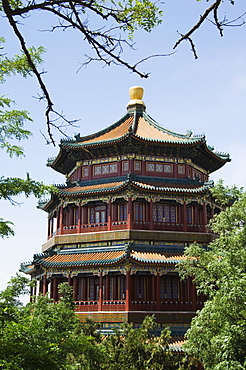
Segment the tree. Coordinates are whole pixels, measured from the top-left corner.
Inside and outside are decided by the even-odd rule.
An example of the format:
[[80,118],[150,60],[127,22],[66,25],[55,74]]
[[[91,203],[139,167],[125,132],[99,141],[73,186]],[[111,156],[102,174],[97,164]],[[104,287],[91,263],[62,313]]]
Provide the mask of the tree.
[[102,369],[113,370],[121,369],[122,370],[166,370],[178,369],[179,356],[171,351],[169,347],[168,341],[170,338],[170,332],[168,328],[163,329],[160,336],[156,336],[154,332],[156,328],[156,324],[153,316],[146,316],[139,328],[133,328],[132,324],[125,324],[118,330],[116,330],[114,335],[108,335],[101,344],[105,347],[105,353],[107,353]]
[[[24,150],[18,143],[31,135],[30,131],[24,128],[25,121],[32,121],[27,111],[23,111],[11,109],[15,102],[5,96],[0,96],[0,149],[5,150],[7,154],[11,157],[15,156],[20,157],[24,155]],[[39,198],[54,190],[53,186],[47,186],[40,182],[35,181],[31,179],[28,173],[26,179],[16,178],[17,177],[10,178],[0,177],[0,200],[5,200],[10,201],[11,204],[17,204],[13,197],[23,193],[26,197],[33,195]],[[0,55],[0,83],[4,83],[6,78],[12,74],[19,74],[26,77],[32,74],[32,70],[28,62],[25,54],[20,55],[10,59],[2,52]],[[11,221],[0,218],[0,237],[14,235],[13,224]],[[34,49],[33,48],[28,51],[34,63],[42,63],[41,55],[43,48]],[[0,39],[1,46],[5,41]],[[3,46],[0,47],[3,51]],[[16,141],[19,145],[15,144]]]
[[[55,143],[52,132],[52,128],[60,128],[56,120],[51,118],[52,112],[56,118],[60,118],[68,124],[73,122],[67,121],[63,115],[56,111],[48,90],[42,78],[42,73],[38,69],[31,51],[37,52],[35,48],[27,49],[24,37],[19,28],[18,20],[21,20],[22,23],[35,12],[40,11],[54,16],[54,24],[49,31],[53,31],[58,28],[64,31],[71,28],[76,30],[83,35],[83,39],[87,42],[95,53],[95,57],[87,57],[86,64],[93,60],[99,60],[108,65],[113,63],[122,65],[143,77],[147,77],[147,74],[140,72],[135,65],[131,65],[122,58],[122,54],[124,46],[133,47],[130,40],[136,29],[141,28],[148,32],[154,27],[160,23],[161,12],[152,0],[125,0],[121,2],[110,1],[110,2],[92,0],[90,1],[77,0],[72,2],[60,0],[44,1],[27,1],[3,0],[0,9],[6,20],[8,21],[20,43],[21,48],[26,58],[28,66],[37,79],[39,85],[43,95],[39,98],[45,100],[47,104],[46,113],[46,121],[49,140],[54,144]],[[91,16],[97,19],[97,25],[95,29],[91,29],[89,21]],[[122,33],[127,32],[130,38],[122,37]]]
[[246,297],[246,192],[236,187],[229,188],[220,183],[212,191],[225,206],[225,210],[215,216],[210,225],[211,230],[219,236],[205,248],[196,244],[185,249],[186,260],[179,265],[179,270],[182,277],[192,276],[199,292],[204,294],[207,298],[204,307],[192,321],[191,328],[188,330],[185,347],[188,354],[197,358],[203,363],[205,369],[214,370],[237,370],[246,368],[246,309],[245,305]]
[[[179,33],[180,37],[174,45],[174,49],[176,49],[182,41],[187,41],[190,43],[191,49],[196,60],[198,57],[195,45],[192,39],[192,37],[196,30],[200,28],[206,20],[210,20],[215,26],[219,32],[219,33],[222,38],[223,32],[225,27],[239,27],[245,24],[244,16],[246,15],[246,12],[245,12],[234,19],[228,19],[225,15],[222,17],[218,15],[221,9],[226,1],[220,0],[214,0],[211,5],[207,7],[199,19],[189,30],[189,31],[184,34]],[[234,0],[227,0],[232,5],[236,4]],[[212,15],[211,19],[207,18]],[[207,0],[208,3],[211,0]],[[196,0],[201,1],[203,0]]]
[[[3,15],[2,20],[8,21],[20,43],[22,53],[10,59],[4,52],[4,39],[0,37],[0,83],[4,83],[7,77],[14,74],[19,74],[25,78],[32,75],[36,76],[43,95],[40,99],[45,99],[47,103],[46,118],[48,138],[55,145],[51,128],[55,128],[64,135],[63,126],[58,125],[56,119],[52,120],[51,112],[68,124],[73,124],[75,121],[67,121],[64,116],[54,110],[52,101],[47,88],[42,78],[42,72],[38,71],[38,67],[42,62],[43,47],[34,48],[34,47],[27,48],[25,40],[19,29],[18,19],[24,22],[27,17],[37,10],[41,10],[47,13],[52,13],[58,20],[58,25],[53,26],[53,31],[56,27],[65,29],[72,27],[83,33],[85,38],[96,52],[98,58],[109,64],[113,62],[119,63],[139,73],[135,67],[128,64],[120,57],[123,45],[130,45],[129,41],[121,39],[121,35],[115,36],[117,29],[127,31],[132,35],[135,29],[139,26],[149,32],[159,21],[160,10],[149,0],[142,0],[135,3],[131,1],[114,4],[113,1],[109,6],[104,2],[85,2],[80,0],[76,2],[64,1],[53,1],[35,2],[10,0],[3,0],[0,5],[0,11]],[[29,138],[32,132],[24,128],[25,121],[32,121],[27,111],[16,110],[12,108],[15,102],[6,96],[0,96],[0,149],[4,149],[10,157],[24,155],[24,149],[14,143]],[[51,191],[55,191],[54,187],[45,186],[42,182],[37,182],[31,179],[27,173],[27,179],[0,177],[0,200],[8,200],[13,204],[18,203],[12,198],[23,193],[28,197],[32,194],[39,198]],[[92,31],[88,28],[87,19],[87,12],[92,12],[106,24],[110,18],[117,24],[117,28],[99,28]],[[14,235],[12,222],[0,217],[0,237]]]
[[0,369],[11,370],[45,370],[49,369],[90,370],[111,370],[118,369],[145,370],[178,369],[180,357],[170,350],[168,343],[170,335],[169,329],[164,329],[159,337],[154,335],[155,324],[154,317],[146,317],[140,328],[134,329],[131,324],[125,324],[113,334],[104,337],[97,331],[98,325],[89,319],[85,323],[81,323],[74,311],[74,305],[72,293],[72,289],[66,282],[59,285],[60,301],[55,303],[47,296],[33,297],[32,302],[23,307],[17,296],[28,291],[29,284],[35,284],[34,280],[30,282],[24,277],[18,275],[10,281],[5,291],[0,292]]
[[[53,128],[61,129],[55,118],[60,118],[68,124],[72,124],[75,122],[65,119],[64,115],[56,111],[48,89],[42,77],[42,72],[38,70],[32,55],[26,45],[26,41],[19,27],[19,22],[25,25],[25,20],[38,11],[47,14],[52,14],[54,17],[54,23],[50,26],[50,31],[73,29],[82,35],[82,39],[92,48],[92,55],[87,55],[83,65],[86,65],[92,61],[101,61],[107,65],[115,64],[123,66],[143,78],[147,78],[149,73],[142,72],[138,69],[140,63],[151,57],[170,54],[160,54],[148,56],[135,64],[127,62],[123,57],[123,51],[126,46],[133,47],[132,38],[136,29],[142,29],[149,32],[162,21],[162,10],[157,6],[156,2],[149,0],[127,0],[115,2],[114,0],[109,1],[99,0],[86,1],[82,0],[69,1],[65,0],[39,1],[2,0],[2,5],[0,5],[0,10],[12,28],[20,43],[21,48],[27,59],[28,64],[37,79],[41,92],[40,99],[44,99],[47,103],[46,110],[46,120],[48,135],[48,140],[54,144],[55,142],[52,132]],[[234,0],[213,0],[199,17],[198,21],[185,33],[178,32],[180,36],[174,46],[175,50],[181,42],[185,40],[190,43],[195,58],[197,58],[197,53],[192,37],[196,30],[200,28],[207,19],[211,16],[210,20],[218,30],[221,36],[223,36],[223,28],[230,26],[240,26],[245,24],[243,17],[245,14],[239,14],[236,19],[229,19],[224,16],[223,8],[228,2],[233,6]],[[194,0],[194,8],[197,1]]]
[[10,283],[4,292],[0,292],[0,351],[1,355],[0,362],[0,369],[17,370],[78,369],[88,370],[96,369],[101,356],[99,347],[94,345],[95,339],[91,336],[84,334],[82,326],[78,318],[73,310],[72,295],[71,289],[66,283],[60,284],[60,290],[61,298],[59,303],[55,303],[46,296],[39,296],[24,308],[18,300],[18,295],[22,293],[27,289],[28,285],[27,279],[17,275]]

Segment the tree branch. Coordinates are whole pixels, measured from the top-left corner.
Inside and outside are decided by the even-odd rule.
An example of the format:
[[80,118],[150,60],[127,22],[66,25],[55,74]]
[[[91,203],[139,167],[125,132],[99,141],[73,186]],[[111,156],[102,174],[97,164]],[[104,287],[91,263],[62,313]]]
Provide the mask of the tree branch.
[[37,79],[42,91],[43,91],[45,99],[47,103],[46,112],[45,111],[48,134],[53,145],[55,145],[55,142],[51,131],[50,118],[50,113],[53,112],[53,103],[51,99],[48,91],[41,77],[41,75],[38,71],[32,59],[27,47],[26,46],[25,41],[17,26],[15,21],[13,18],[10,6],[8,0],[3,0],[2,2],[4,11],[8,19],[10,24],[13,28],[14,32],[19,40],[23,51],[26,56],[28,63]]
[[196,53],[194,44],[192,41],[190,36],[201,26],[206,19],[209,14],[213,11],[214,11],[214,13],[215,23],[220,32],[221,36],[223,36],[222,33],[221,25],[218,21],[217,12],[218,12],[218,8],[222,1],[223,0],[216,0],[210,7],[206,9],[202,16],[201,16],[199,20],[186,34],[182,35],[181,35],[180,39],[176,42],[173,48],[174,49],[176,49],[179,44],[184,40],[188,40],[190,43],[191,44],[193,53],[196,59],[198,58],[197,54]]

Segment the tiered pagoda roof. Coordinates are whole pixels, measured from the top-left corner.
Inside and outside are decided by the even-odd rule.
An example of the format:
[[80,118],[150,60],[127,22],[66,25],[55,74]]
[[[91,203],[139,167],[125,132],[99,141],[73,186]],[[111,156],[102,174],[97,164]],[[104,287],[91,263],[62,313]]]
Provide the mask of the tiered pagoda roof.
[[[125,245],[110,247],[96,247],[84,248],[80,250],[61,250],[50,256],[46,254],[41,254],[34,257],[35,265],[39,265],[44,268],[76,268],[89,266],[94,267],[106,266],[119,264],[124,261],[134,262],[138,264],[155,265],[160,265],[165,266],[176,265],[181,260],[185,258],[182,251],[169,251],[164,247],[158,248],[154,246],[152,252],[148,251],[143,247],[135,245],[131,246],[127,244]],[[24,271],[33,268],[33,264],[27,263],[29,264],[23,264],[21,268]]]
[[129,102],[127,113],[115,123],[106,128],[91,135],[81,137],[79,133],[74,139],[62,140],[60,144],[60,151],[58,155],[55,159],[49,159],[47,165],[59,172],[65,174],[72,170],[75,166],[77,161],[83,159],[89,159],[94,157],[98,157],[98,151],[105,156],[116,154],[118,155],[138,151],[138,147],[141,146],[141,155],[146,151],[147,155],[150,151],[150,145],[153,144],[155,152],[162,155],[176,155],[177,148],[181,156],[192,159],[193,162],[210,172],[217,170],[230,160],[229,155],[227,154],[215,152],[211,147],[206,144],[206,139],[205,135],[193,136],[191,132],[184,134],[179,134],[169,130],[161,126],[145,112],[145,106],[142,100],[134,99]]

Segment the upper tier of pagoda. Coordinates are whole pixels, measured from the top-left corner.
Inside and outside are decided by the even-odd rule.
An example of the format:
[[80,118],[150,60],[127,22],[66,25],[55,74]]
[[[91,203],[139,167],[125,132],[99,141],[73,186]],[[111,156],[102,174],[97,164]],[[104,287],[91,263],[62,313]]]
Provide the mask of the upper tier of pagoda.
[[130,95],[131,99],[127,107],[127,113],[115,123],[96,133],[86,136],[81,137],[79,133],[74,139],[62,140],[60,144],[60,151],[55,159],[49,159],[47,165],[59,172],[63,174],[67,174],[75,168],[77,162],[87,160],[94,158],[106,158],[114,156],[125,155],[130,153],[134,154],[162,156],[165,157],[177,157],[191,160],[194,164],[203,168],[208,173],[215,171],[223,166],[226,162],[230,161],[229,155],[215,152],[211,147],[207,145],[205,135],[194,136],[189,132],[186,134],[178,134],[162,127],[152,118],[145,112],[146,108],[144,102],[142,101],[143,89],[139,87],[134,87],[130,89]]

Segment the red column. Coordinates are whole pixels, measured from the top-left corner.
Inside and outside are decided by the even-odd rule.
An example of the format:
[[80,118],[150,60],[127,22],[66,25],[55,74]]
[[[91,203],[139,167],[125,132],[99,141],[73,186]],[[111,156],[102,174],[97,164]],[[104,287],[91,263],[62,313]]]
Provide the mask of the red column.
[[93,167],[92,165],[89,165],[88,171],[89,179],[90,180],[92,179],[93,173],[92,175]]
[[48,284],[47,277],[45,274],[43,277],[43,295],[45,295],[47,293],[48,289]]
[[60,217],[59,224],[60,230],[59,234],[62,235],[63,233],[63,208],[61,204],[60,208],[60,212],[59,217]]
[[126,294],[125,298],[126,302],[125,309],[126,311],[130,311],[130,304],[131,306],[130,299],[130,280],[131,280],[130,278],[131,274],[130,276],[130,271],[127,271],[126,274]]
[[109,199],[108,206],[108,214],[107,221],[108,225],[107,227],[108,231],[111,231],[112,227],[111,229],[112,221],[112,212],[111,199]]
[[52,293],[52,297],[54,300],[55,301],[59,300],[58,299],[58,281],[57,277],[55,277],[51,280],[53,280]]
[[174,174],[174,178],[177,178],[178,176],[178,165],[179,164],[175,163],[173,165]]
[[157,311],[160,311],[161,307],[160,291],[160,275],[161,274],[157,273],[156,280],[156,299]]
[[187,205],[185,201],[183,204],[183,230],[184,232],[187,231]]
[[207,205],[205,201],[203,204],[203,232],[206,233],[207,231]]
[[150,230],[153,230],[154,229],[153,216],[153,201],[151,198],[149,205],[149,219],[150,221],[149,226]]
[[81,204],[79,204],[78,209],[78,219],[77,232],[80,233],[81,233],[81,211],[82,207]]
[[132,199],[130,196],[128,199],[128,209],[127,224],[127,229],[132,229],[133,227],[133,214]]
[[102,295],[103,289],[103,278],[102,271],[100,272],[99,287],[99,295],[98,310],[101,311],[102,311],[102,306],[103,302],[102,298],[103,299]]
[[53,299],[53,295],[54,289],[53,290],[54,282],[54,281],[51,277],[50,286],[50,298]]
[[105,287],[105,299],[108,300],[109,300],[109,277],[107,274],[106,276],[105,280],[106,278]]
[[135,160],[131,159],[129,161],[129,173],[134,173],[134,161]]

